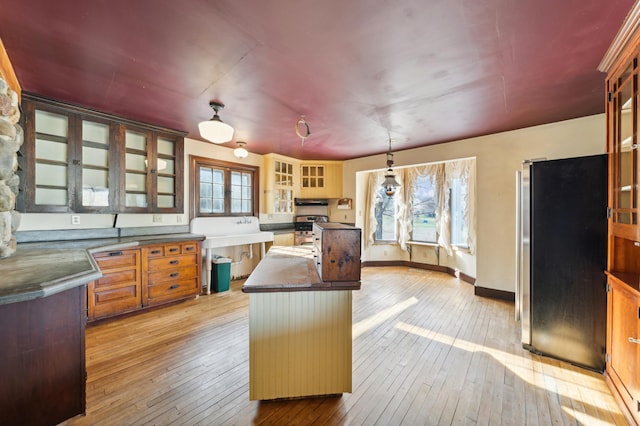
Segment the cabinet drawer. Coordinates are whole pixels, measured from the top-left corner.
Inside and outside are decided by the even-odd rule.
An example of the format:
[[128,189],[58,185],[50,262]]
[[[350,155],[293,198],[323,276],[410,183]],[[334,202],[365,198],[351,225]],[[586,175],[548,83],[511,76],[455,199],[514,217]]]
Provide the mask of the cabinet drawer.
[[199,292],[198,280],[194,278],[195,279],[175,280],[168,281],[155,285],[150,285],[148,288],[148,303],[151,305],[179,299],[183,297],[188,297],[192,295],[196,296]]
[[89,302],[92,304],[92,314],[90,319],[94,319],[132,311],[140,308],[141,302],[138,286],[134,284],[128,286],[92,292],[93,300]]
[[197,253],[197,243],[193,242],[194,243],[185,243],[181,244],[181,252],[183,255]]
[[94,257],[100,268],[103,272],[106,270],[127,267],[135,267],[137,263],[138,250],[125,250],[121,251],[116,251],[102,252],[94,254]]
[[128,285],[135,285],[137,281],[137,269],[126,269],[128,270],[116,271],[117,272],[104,273],[102,277],[97,280],[95,286],[96,289],[102,289],[110,287],[120,287]]
[[175,256],[153,259],[149,260],[149,271],[155,271],[163,269],[173,269],[184,266],[193,265],[197,265],[197,259],[195,254],[191,255]]
[[169,269],[154,272],[150,272],[148,276],[149,285],[154,285],[160,282],[170,280],[180,280],[196,278],[197,276],[197,268],[193,265],[187,265],[180,267],[176,267]]
[[152,257],[160,257],[165,255],[165,247],[163,246],[153,246],[155,247],[148,248],[146,249],[146,253],[147,257],[151,258]]
[[181,245],[179,244],[169,244],[165,245],[165,255],[168,256],[178,255],[181,254]]

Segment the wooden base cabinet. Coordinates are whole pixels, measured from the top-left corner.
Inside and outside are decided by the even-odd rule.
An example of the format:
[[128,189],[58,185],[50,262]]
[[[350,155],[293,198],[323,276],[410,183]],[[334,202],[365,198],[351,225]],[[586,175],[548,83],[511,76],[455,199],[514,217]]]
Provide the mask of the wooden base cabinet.
[[199,272],[201,268],[200,242],[185,242],[146,246],[142,248],[142,258],[144,274],[143,279],[143,306],[153,306],[192,297],[198,295],[201,289],[200,276]]
[[610,379],[636,423],[640,424],[640,376],[637,371],[640,366],[640,293],[634,291],[614,276],[609,276],[608,306],[608,325],[607,370]]
[[50,296],[0,306],[0,425],[54,425],[85,412],[85,388],[86,380],[85,357],[86,292],[84,284]]
[[92,321],[116,316],[155,306],[195,297],[201,293],[201,241],[185,241],[168,243],[145,245],[140,248],[94,253],[94,257],[104,276],[98,280],[90,282],[88,286],[88,320]]
[[88,284],[88,317],[89,321],[100,319],[141,309],[141,276],[140,249],[128,249],[95,253],[94,257],[103,274],[101,278]]

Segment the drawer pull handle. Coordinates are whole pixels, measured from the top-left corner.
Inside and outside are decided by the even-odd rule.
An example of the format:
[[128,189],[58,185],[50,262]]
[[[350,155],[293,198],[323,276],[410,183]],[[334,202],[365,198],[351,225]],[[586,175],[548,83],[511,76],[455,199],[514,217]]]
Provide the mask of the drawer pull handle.
[[153,250],[152,249],[151,254],[159,254],[162,252],[159,250]]
[[179,285],[177,284],[173,284],[175,285],[172,285],[168,288],[171,290],[173,290],[179,288]]
[[122,251],[119,251],[115,252],[111,252],[110,251],[109,256],[119,256],[123,255],[123,252]]
[[176,252],[179,250],[176,248],[170,248],[169,251],[172,252]]
[[175,273],[171,273],[170,276],[172,278],[178,277],[179,275],[179,273],[177,272],[173,272]]
[[185,247],[185,251],[193,251],[194,249],[194,248],[190,246],[191,247]]
[[637,339],[630,337],[629,336],[628,340],[630,343],[639,344],[640,344],[640,339]]
[[177,260],[171,260],[169,263],[169,264],[174,265],[178,264],[180,262]]

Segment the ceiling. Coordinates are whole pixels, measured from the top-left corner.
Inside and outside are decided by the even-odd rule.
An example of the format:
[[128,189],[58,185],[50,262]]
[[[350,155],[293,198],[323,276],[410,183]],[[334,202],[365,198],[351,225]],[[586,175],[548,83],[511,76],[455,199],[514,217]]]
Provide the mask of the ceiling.
[[[394,0],[160,0],[0,0],[0,35],[24,91],[137,120],[187,132],[189,137],[201,140],[196,123],[211,118],[210,100],[218,100],[227,105],[219,116],[236,129],[234,141],[246,141],[249,152],[262,153],[274,152],[302,159],[348,159],[385,152],[391,136],[394,151],[596,114],[604,112],[604,76],[596,68],[633,4],[634,0]],[[312,133],[303,143],[294,131],[295,123],[303,114]]]

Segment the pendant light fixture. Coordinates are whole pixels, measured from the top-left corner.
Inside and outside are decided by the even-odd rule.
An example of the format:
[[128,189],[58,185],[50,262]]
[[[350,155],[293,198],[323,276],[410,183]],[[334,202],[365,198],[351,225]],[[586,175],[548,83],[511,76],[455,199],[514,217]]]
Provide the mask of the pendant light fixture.
[[389,197],[393,197],[396,191],[396,188],[401,185],[396,181],[396,176],[393,174],[392,167],[394,163],[393,159],[393,155],[391,152],[391,139],[389,139],[389,150],[386,155],[386,164],[388,168],[384,181],[382,185],[385,191],[385,194]]
[[238,147],[234,149],[234,156],[238,158],[243,159],[247,157],[248,156],[248,152],[246,148],[243,147],[246,145],[246,142],[240,141],[236,142],[236,143]]
[[227,142],[233,138],[234,130],[230,125],[223,122],[220,118],[218,112],[224,108],[224,104],[215,101],[211,101],[210,106],[214,111],[214,115],[210,120],[201,122],[198,125],[201,136],[210,141],[217,144]]

